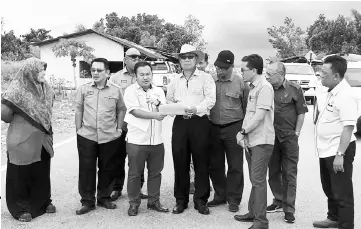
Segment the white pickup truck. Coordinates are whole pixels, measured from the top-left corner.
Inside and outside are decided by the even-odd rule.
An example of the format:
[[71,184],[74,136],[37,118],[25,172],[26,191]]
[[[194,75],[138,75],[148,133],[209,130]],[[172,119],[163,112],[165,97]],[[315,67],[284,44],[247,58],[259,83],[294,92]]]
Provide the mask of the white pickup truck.
[[304,92],[305,99],[311,101],[311,104],[314,104],[316,94],[315,91],[317,80],[317,78],[314,71],[312,67],[306,63],[284,63],[284,64],[286,68],[286,76],[285,76],[287,80],[297,83],[300,85]]
[[[361,134],[361,61],[355,62],[350,62],[352,61],[348,62],[347,70],[345,76],[345,78],[352,88],[353,92],[357,95],[359,103],[359,107],[358,114],[359,117],[357,121],[357,132]],[[314,123],[316,122],[318,114],[320,110],[320,109],[324,104],[327,97],[327,88],[323,86],[320,80],[317,81],[316,94],[316,101],[314,105],[314,111],[313,115]]]
[[157,86],[162,88],[165,92],[167,91],[167,87],[171,81],[172,80],[173,80],[176,75],[177,74],[175,65],[171,62],[165,61],[150,61],[151,67],[152,65],[153,79],[153,84]]

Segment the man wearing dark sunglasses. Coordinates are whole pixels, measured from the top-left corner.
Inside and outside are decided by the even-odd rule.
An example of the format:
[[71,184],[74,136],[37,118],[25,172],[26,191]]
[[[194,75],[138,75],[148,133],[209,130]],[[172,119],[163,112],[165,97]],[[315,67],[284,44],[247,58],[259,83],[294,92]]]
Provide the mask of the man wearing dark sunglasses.
[[174,195],[176,199],[176,205],[173,210],[173,214],[180,214],[188,207],[190,182],[189,170],[190,166],[190,159],[192,156],[195,170],[195,192],[193,197],[194,207],[200,214],[209,214],[209,209],[206,205],[210,194],[209,171],[209,141],[211,125],[208,118],[210,109],[214,106],[216,98],[216,92],[214,80],[210,74],[197,70],[196,66],[198,61],[203,59],[204,53],[189,44],[186,44],[181,47],[180,53],[175,54],[179,59],[183,71],[172,80],[168,88],[167,97],[168,103],[180,103],[186,106],[185,110],[185,115],[177,115],[174,120],[172,135],[172,148],[175,176],[175,180]]
[[[91,74],[94,81],[80,87],[77,92],[75,101],[76,105],[75,121],[77,134],[77,145],[79,156],[79,191],[81,198],[82,207],[76,211],[77,215],[85,214],[95,209],[95,201],[97,200],[97,205],[108,209],[115,209],[116,205],[110,202],[109,187],[114,179],[115,169],[115,165],[114,161],[117,157],[120,142],[119,139],[122,133],[122,128],[126,109],[121,90],[119,86],[107,80],[109,72],[109,62],[103,58],[95,58],[91,64]],[[97,198],[95,199],[96,186],[97,163],[99,168],[98,173]]]
[[[210,177],[212,181],[215,192],[213,200],[208,203],[208,207],[213,207],[228,203],[230,212],[237,212],[241,201],[244,187],[243,164],[243,151],[242,146],[238,145],[235,137],[241,129],[244,116],[246,112],[247,100],[249,91],[249,87],[243,80],[242,76],[233,71],[234,65],[234,54],[228,50],[224,50],[219,53],[217,59],[214,64],[218,73],[214,77],[217,95],[215,106],[210,110],[210,119],[212,124],[211,135]],[[227,176],[225,174],[225,157],[226,155],[228,167]]]
[[[141,54],[137,49],[133,48],[129,48],[126,52],[124,58],[125,68],[112,75],[110,78],[110,80],[121,87],[124,96],[125,89],[136,82],[136,77],[134,72],[134,68],[135,64],[139,62]],[[125,160],[127,155],[126,150],[126,142],[125,140],[127,132],[127,125],[125,122],[123,128],[123,133],[120,139],[120,146],[117,161],[117,168],[118,168],[116,172],[115,179],[111,188],[112,189],[111,200],[113,201],[117,200],[121,196],[125,178]],[[142,193],[141,194],[142,199],[147,198],[147,196]],[[141,187],[144,183],[144,173],[142,178]]]

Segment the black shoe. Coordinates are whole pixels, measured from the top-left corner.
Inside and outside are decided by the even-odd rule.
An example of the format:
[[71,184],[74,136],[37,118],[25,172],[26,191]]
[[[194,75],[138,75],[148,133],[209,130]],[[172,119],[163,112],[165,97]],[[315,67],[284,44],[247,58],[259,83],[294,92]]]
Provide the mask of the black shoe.
[[122,192],[120,191],[113,191],[110,197],[110,201],[116,201],[118,198],[122,196]]
[[232,212],[238,212],[239,211],[239,207],[238,204],[234,203],[235,202],[230,202],[229,205],[229,211]]
[[140,194],[140,198],[143,199],[148,199],[148,195],[141,193]]
[[93,206],[84,205],[78,210],[76,210],[76,215],[82,215],[87,213],[95,209],[95,208],[94,204]]
[[27,213],[24,213],[17,219],[21,222],[29,222],[33,219],[32,218],[31,214],[26,212]]
[[166,213],[169,212],[169,209],[162,206],[158,200],[155,204],[149,205],[148,203],[147,208],[153,210],[154,210],[158,212],[162,212]]
[[199,213],[205,215],[209,215],[210,213],[209,208],[205,205],[201,205],[195,204],[194,207],[195,210],[198,210]]
[[176,205],[173,209],[172,213],[175,214],[180,214],[184,212],[184,210],[188,208],[188,205],[178,204],[176,204]]
[[46,213],[51,214],[56,212],[56,207],[51,203],[47,206],[46,211]]
[[254,217],[252,216],[248,213],[247,214],[241,215],[235,215],[234,218],[235,220],[243,222],[254,222]]
[[195,192],[195,187],[194,182],[191,182],[190,184],[190,188],[189,192],[190,194],[194,194]]
[[214,199],[206,204],[208,205],[206,206],[210,207],[214,207],[226,204],[227,202],[224,200],[218,200]]
[[293,213],[287,212],[285,214],[284,221],[288,223],[294,223],[295,222],[295,218]]
[[282,212],[283,210],[283,208],[277,205],[273,204],[272,204],[268,206],[267,206],[266,210],[268,214],[269,213]]
[[138,213],[138,208],[140,207],[136,206],[133,206],[131,204],[128,210],[128,215],[131,216],[136,216]]
[[99,202],[98,200],[97,205],[98,206],[103,207],[107,209],[115,209],[117,208],[116,204],[113,203],[109,201]]

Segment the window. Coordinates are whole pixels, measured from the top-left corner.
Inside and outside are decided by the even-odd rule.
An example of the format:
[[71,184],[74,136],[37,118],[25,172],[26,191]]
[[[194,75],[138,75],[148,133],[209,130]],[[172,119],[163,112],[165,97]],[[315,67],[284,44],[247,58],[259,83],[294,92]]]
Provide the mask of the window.
[[92,78],[91,75],[90,68],[91,68],[90,64],[86,63],[88,62],[83,61],[79,61],[79,74],[80,78]]
[[167,65],[163,62],[161,63],[151,63],[152,67],[152,70],[155,71],[168,71]]
[[305,75],[314,75],[314,73],[311,67],[308,65],[303,66],[299,65],[285,65],[286,69],[286,74],[290,74]]
[[361,87],[361,68],[348,68],[345,74],[345,78],[350,85],[350,86],[355,87]]

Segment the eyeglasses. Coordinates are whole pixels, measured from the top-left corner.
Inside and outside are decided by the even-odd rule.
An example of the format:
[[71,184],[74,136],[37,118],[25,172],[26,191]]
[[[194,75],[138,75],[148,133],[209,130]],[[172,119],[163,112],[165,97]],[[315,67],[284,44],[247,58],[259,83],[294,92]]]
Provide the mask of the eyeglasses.
[[106,69],[96,69],[92,68],[91,71],[91,72],[95,73],[94,72],[100,73],[104,71]]
[[191,60],[195,58],[195,55],[180,55],[179,58],[183,60],[187,59]]
[[217,70],[224,71],[226,71],[230,68],[224,68],[216,66],[215,66]]
[[126,56],[132,59],[133,61],[140,60],[141,59],[139,55],[128,55],[130,56]]

